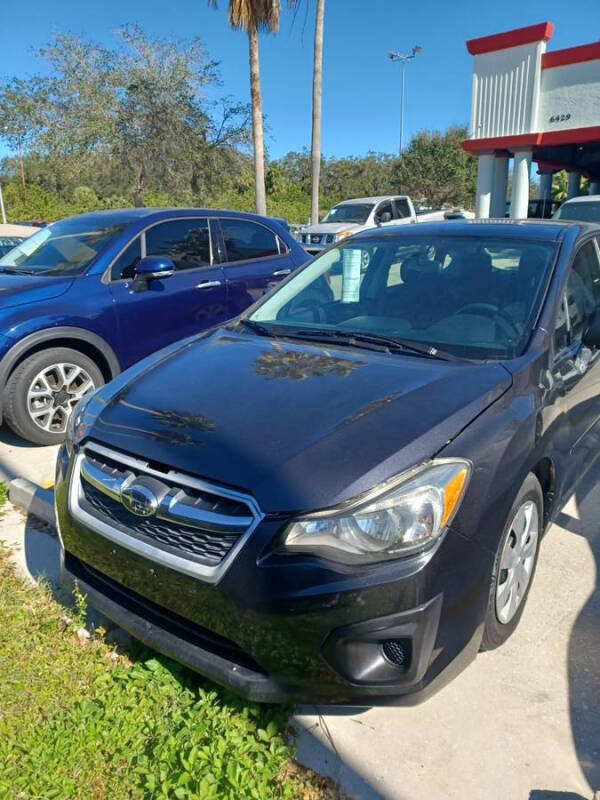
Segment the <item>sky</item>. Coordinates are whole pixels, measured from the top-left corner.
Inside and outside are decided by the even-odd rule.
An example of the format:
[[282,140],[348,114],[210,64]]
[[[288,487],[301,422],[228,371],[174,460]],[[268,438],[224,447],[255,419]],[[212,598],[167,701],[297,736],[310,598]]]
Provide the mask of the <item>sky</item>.
[[[442,130],[452,124],[469,122],[472,62],[465,46],[466,39],[549,20],[555,24],[555,33],[547,49],[557,49],[600,39],[600,0],[506,0],[491,2],[484,0],[327,0],[325,22],[322,147],[326,156],[362,155],[368,151],[395,152],[399,148],[400,66],[388,60],[387,51],[409,52],[415,44],[423,49],[406,70],[405,144],[419,130]],[[226,16],[227,0],[221,0],[217,11],[208,8],[205,0],[104,0],[97,2],[82,0],[27,0],[25,13],[10,14],[16,3],[5,0],[0,27],[0,80],[44,71],[43,64],[33,52],[61,30],[106,44],[114,43],[114,30],[127,23],[138,23],[147,34],[183,38],[200,35],[211,57],[219,61],[223,85],[211,95],[229,95],[240,101],[249,101],[247,37],[229,29]],[[266,144],[270,158],[277,158],[289,151],[310,147],[313,30],[315,0],[301,0],[297,12],[288,11],[284,0],[280,34],[260,36],[263,109],[269,128]],[[0,142],[0,157],[8,152]]]

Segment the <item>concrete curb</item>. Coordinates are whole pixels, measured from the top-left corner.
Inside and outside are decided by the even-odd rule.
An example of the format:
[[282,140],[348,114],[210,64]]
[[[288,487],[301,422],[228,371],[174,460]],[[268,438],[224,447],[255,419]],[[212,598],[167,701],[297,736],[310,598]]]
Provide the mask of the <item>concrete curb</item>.
[[15,505],[21,508],[54,528],[56,527],[54,508],[53,491],[50,489],[45,489],[24,478],[16,478],[9,482],[9,500]]

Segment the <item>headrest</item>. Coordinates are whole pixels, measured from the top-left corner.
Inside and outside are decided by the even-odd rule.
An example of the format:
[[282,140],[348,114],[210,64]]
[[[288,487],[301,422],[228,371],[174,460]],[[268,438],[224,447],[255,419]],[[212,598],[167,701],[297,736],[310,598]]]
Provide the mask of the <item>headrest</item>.
[[441,265],[438,261],[432,260],[414,255],[405,259],[401,264],[400,273],[403,283],[407,284],[414,283],[424,278],[432,275],[439,274]]

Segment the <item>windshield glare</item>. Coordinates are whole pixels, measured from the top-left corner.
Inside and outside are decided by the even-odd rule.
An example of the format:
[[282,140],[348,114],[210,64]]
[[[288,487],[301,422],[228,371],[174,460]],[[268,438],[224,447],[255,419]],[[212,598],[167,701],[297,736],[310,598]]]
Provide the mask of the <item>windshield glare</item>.
[[332,208],[322,220],[323,223],[329,223],[348,222],[360,224],[365,224],[375,204],[345,203]]
[[254,311],[250,319],[285,335],[293,335],[294,329],[334,332],[378,335],[432,347],[466,359],[499,359],[513,357],[521,352],[527,341],[549,276],[554,253],[553,244],[501,238],[414,235],[394,239],[360,239],[331,249],[313,261]]
[[40,230],[4,255],[0,260],[0,270],[10,271],[14,269],[27,273],[57,275],[82,273],[111,240],[124,229],[124,225],[115,225],[103,228],[94,227],[84,220],[75,218],[55,223]]
[[583,202],[572,202],[566,203],[559,208],[555,215],[555,219],[567,220],[597,222],[596,223],[600,222],[600,201],[587,201]]

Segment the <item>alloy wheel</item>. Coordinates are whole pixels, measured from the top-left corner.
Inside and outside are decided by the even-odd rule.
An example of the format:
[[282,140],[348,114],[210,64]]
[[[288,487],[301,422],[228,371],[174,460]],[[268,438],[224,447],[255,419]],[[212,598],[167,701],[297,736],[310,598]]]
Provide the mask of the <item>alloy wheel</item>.
[[83,367],[70,363],[58,363],[46,367],[36,375],[30,385],[27,395],[27,411],[33,422],[41,429],[53,433],[65,433],[67,421],[74,407],[81,398],[96,388],[90,375]]
[[533,501],[527,500],[517,510],[514,516],[502,551],[496,588],[496,616],[503,625],[509,623],[515,615],[525,595],[533,573],[539,534],[539,515],[537,506]]

